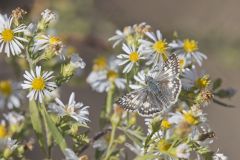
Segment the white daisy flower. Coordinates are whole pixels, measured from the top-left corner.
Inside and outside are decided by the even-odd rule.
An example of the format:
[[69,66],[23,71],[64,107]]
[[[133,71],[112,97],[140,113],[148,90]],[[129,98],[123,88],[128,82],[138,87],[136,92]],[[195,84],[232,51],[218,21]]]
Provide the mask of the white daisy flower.
[[0,14],[0,52],[6,53],[8,57],[12,54],[13,55],[19,55],[22,51],[22,49],[24,49],[22,42],[27,42],[27,40],[19,35],[25,31],[26,26],[22,24],[16,27],[17,28],[12,28],[12,22],[13,18],[12,17],[8,18],[6,15],[4,16]]
[[72,93],[70,96],[68,104],[66,106],[60,99],[56,98],[55,101],[56,103],[49,105],[49,111],[54,113],[61,117],[68,116],[72,117],[75,120],[81,124],[87,125],[85,124],[90,121],[88,117],[89,113],[88,108],[90,107],[88,106],[84,106],[83,103],[77,102],[75,100],[75,93]]
[[61,56],[59,57],[63,59],[65,58],[62,51],[63,51],[63,44],[59,37],[50,35],[41,35],[37,36],[35,41],[34,48],[34,52],[44,50],[50,50],[55,53],[55,54]]
[[43,102],[44,96],[50,96],[50,92],[54,90],[57,86],[55,82],[49,81],[53,78],[52,74],[53,74],[52,70],[51,72],[45,72],[41,73],[41,66],[36,66],[36,69],[35,74],[33,70],[29,71],[31,72],[25,71],[25,74],[23,75],[26,80],[22,83],[22,88],[25,89],[30,89],[30,91],[28,95],[27,96],[30,100],[34,100],[33,99],[37,100],[41,103]]
[[41,14],[43,23],[47,24],[53,22],[51,21],[55,21],[57,16],[56,13],[55,13],[48,9],[45,9]]
[[119,77],[118,68],[118,64],[117,66],[119,60],[117,59],[109,59],[109,61],[105,69],[101,70],[92,71],[87,78],[87,82],[91,85],[92,89],[93,89],[100,93],[105,91],[107,92],[113,85],[117,87],[119,89],[124,89],[126,85],[126,80],[123,78]]
[[71,57],[71,61],[70,62],[74,67],[75,68],[79,68],[84,69],[86,65],[86,64],[81,57],[77,54],[73,54]]
[[195,86],[201,89],[202,88],[203,88],[207,87],[210,83],[209,76],[203,73],[205,72],[200,73],[202,74],[198,74],[196,68],[195,69],[194,65],[192,69],[187,68],[183,74],[181,79],[183,88],[185,89],[189,89]]
[[24,116],[19,114],[19,113],[12,111],[14,112],[10,112],[6,114],[3,114],[4,118],[11,124],[15,125],[23,121],[24,120]]
[[173,41],[173,42],[169,44],[169,47],[177,51],[175,52],[178,54],[184,55],[186,59],[191,59],[192,62],[197,62],[199,66],[201,66],[204,59],[207,59],[207,56],[204,54],[198,51],[199,50],[198,45],[198,43],[194,40],[186,39],[183,41],[179,40],[177,41]]
[[119,44],[122,42],[124,42],[127,38],[128,36],[134,32],[133,28],[130,26],[128,26],[124,28],[123,31],[117,30],[115,33],[117,34],[107,40],[111,41],[115,41],[113,45],[113,49],[114,48]]
[[177,146],[176,151],[176,155],[178,158],[189,159],[190,157],[190,149],[188,145],[186,144],[181,144]]
[[112,86],[113,85],[114,85],[119,89],[124,89],[126,84],[126,80],[124,78],[120,78],[118,72],[114,70],[105,70],[103,71],[95,72],[91,72],[87,79],[87,82],[91,85],[92,89],[96,90],[96,91],[101,93],[105,91],[107,92]]
[[6,106],[10,109],[13,109],[14,107],[19,108],[21,103],[20,102],[21,96],[20,89],[20,85],[17,83],[6,80],[2,81],[0,81],[0,108],[4,108],[2,107]]
[[182,54],[178,54],[177,57],[178,57],[180,70],[183,72],[185,72],[186,67],[187,67],[192,63],[191,59],[190,59],[186,57]]
[[135,66],[133,65],[138,65],[139,61],[145,58],[142,55],[140,48],[136,49],[133,45],[132,47],[128,46],[125,44],[124,43],[122,48],[126,54],[121,54],[117,56],[121,61],[119,63],[120,66],[125,65],[124,70],[123,68],[123,73],[129,73],[132,69]]
[[212,160],[228,160],[228,157],[221,153],[218,153],[218,152],[214,154],[212,158],[214,159]]
[[73,76],[74,73],[77,73],[75,74],[79,76],[80,75],[81,75],[83,67],[84,69],[86,65],[82,58],[78,56],[80,55],[77,54],[75,54],[71,56],[71,58],[70,63],[67,64],[62,67],[61,74],[65,77],[69,77]]
[[141,48],[143,54],[146,54],[148,61],[145,63],[148,65],[152,64],[155,65],[163,62],[163,58],[164,56],[167,57],[168,44],[167,43],[165,39],[164,40],[161,33],[158,29],[156,32],[156,36],[153,32],[148,32],[144,33],[151,39],[149,40],[142,39],[138,41],[141,43],[140,49]]
[[18,145],[17,140],[14,140],[10,138],[2,138],[4,139],[0,139],[0,149],[1,151],[7,148],[8,148],[12,151],[16,149]]
[[171,113],[171,115],[168,119],[169,122],[173,124],[173,123],[176,124],[180,124],[182,122],[186,122],[191,125],[194,126],[194,125],[198,125],[200,123],[205,123],[206,121],[206,114],[203,113],[201,109],[200,109],[196,106],[192,106],[190,110],[184,110],[181,112]]

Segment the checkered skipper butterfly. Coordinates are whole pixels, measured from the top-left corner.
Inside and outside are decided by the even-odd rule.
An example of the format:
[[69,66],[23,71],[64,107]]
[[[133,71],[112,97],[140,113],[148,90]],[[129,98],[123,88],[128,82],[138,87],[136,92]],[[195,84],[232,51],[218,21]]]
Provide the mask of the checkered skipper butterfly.
[[117,104],[121,106],[125,109],[131,111],[137,111],[140,115],[145,116],[150,116],[160,112],[165,111],[171,107],[177,100],[179,94],[181,90],[181,82],[179,78],[179,71],[180,73],[178,57],[173,53],[163,65],[157,65],[149,72],[150,74],[145,76],[145,80],[146,86],[139,89],[133,91],[123,96],[116,101]]

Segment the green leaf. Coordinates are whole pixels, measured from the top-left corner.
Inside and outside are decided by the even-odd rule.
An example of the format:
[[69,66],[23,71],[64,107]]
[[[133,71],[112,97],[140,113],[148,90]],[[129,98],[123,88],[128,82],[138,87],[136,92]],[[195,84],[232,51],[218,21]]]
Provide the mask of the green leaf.
[[41,122],[41,118],[39,114],[39,111],[36,104],[34,100],[33,100],[29,102],[29,109],[31,120],[32,125],[34,130],[39,142],[40,146],[44,149],[45,149],[45,142],[44,137],[43,130]]
[[233,97],[236,93],[236,90],[232,88],[228,88],[226,89],[221,89],[216,93],[214,94],[217,96],[221,98],[229,98]]
[[155,155],[150,154],[152,155],[148,154],[147,154],[145,155],[139,156],[134,159],[135,160],[150,160],[155,159],[158,157]]
[[218,89],[221,85],[222,84],[222,80],[219,78],[217,79],[213,82],[213,88],[211,89],[215,90]]
[[143,133],[140,127],[134,128],[123,127],[119,127],[118,129],[124,132],[125,135],[134,142],[140,145],[140,143],[141,145],[144,139]]
[[46,119],[46,123],[48,124],[46,124],[50,131],[52,136],[55,140],[55,141],[60,147],[62,151],[65,151],[66,147],[67,149],[67,144],[64,138],[61,134],[56,126],[47,112],[44,105],[41,105],[41,110],[43,117]]

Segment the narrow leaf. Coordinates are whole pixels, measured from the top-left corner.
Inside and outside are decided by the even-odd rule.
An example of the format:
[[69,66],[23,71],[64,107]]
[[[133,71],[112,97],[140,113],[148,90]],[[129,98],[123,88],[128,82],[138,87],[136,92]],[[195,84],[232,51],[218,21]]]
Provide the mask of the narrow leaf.
[[155,155],[150,155],[146,154],[146,155],[139,156],[134,159],[135,160],[152,160],[157,158],[157,156]]
[[47,125],[51,133],[53,138],[54,138],[56,143],[60,146],[61,150],[64,152],[67,147],[67,144],[64,138],[61,134],[56,126],[47,112],[45,108],[46,107],[42,105],[41,108],[42,115],[43,115],[46,120]]
[[40,117],[38,109],[36,104],[35,101],[33,101],[33,100],[29,102],[29,109],[31,120],[32,125],[36,135],[39,141],[40,146],[44,149],[45,149],[45,144],[43,130],[41,122],[41,117]]

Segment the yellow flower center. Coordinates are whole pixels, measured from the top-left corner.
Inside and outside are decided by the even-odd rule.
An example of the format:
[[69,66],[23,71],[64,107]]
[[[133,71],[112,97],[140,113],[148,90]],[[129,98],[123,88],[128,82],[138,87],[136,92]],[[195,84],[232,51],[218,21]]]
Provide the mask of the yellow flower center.
[[4,125],[0,125],[0,138],[3,138],[7,136],[7,131]]
[[112,70],[111,70],[110,71],[109,70],[107,74],[107,78],[109,81],[113,81],[118,77],[118,73]]
[[165,119],[163,119],[161,123],[161,128],[166,129],[172,128],[171,127],[171,123]]
[[184,69],[185,64],[185,62],[186,64],[185,59],[181,58],[183,59],[179,59],[179,63],[180,69]]
[[167,49],[167,42],[164,40],[158,40],[160,41],[156,41],[153,45],[153,49],[156,53],[161,54],[165,53]]
[[12,86],[10,81],[0,81],[0,92],[5,96],[9,96],[12,92]]
[[198,46],[197,41],[193,40],[185,39],[187,40],[184,40],[183,48],[186,53],[192,53],[198,50]]
[[41,77],[37,78],[35,78],[32,82],[32,88],[39,91],[44,89],[45,87],[45,82],[43,78]]
[[100,57],[94,60],[93,70],[97,71],[105,69],[107,66],[107,61],[105,57]]
[[195,117],[192,113],[186,112],[188,113],[184,113],[184,120],[188,123],[192,125],[195,125],[199,123],[197,122],[199,122],[197,117]]
[[161,139],[158,143],[158,148],[160,152],[167,152],[171,145],[171,143],[170,143],[166,140],[165,139]]
[[3,41],[5,42],[9,42],[13,40],[14,38],[14,32],[10,29],[4,29],[1,34],[2,36]]
[[49,44],[51,45],[55,45],[60,42],[60,38],[53,36],[52,35],[49,39]]
[[129,59],[130,61],[134,63],[136,63],[139,59],[139,54],[136,52],[132,52],[131,54],[130,52]]
[[209,77],[210,76],[206,75],[202,77],[197,79],[195,82],[198,87],[201,88],[206,88],[210,83]]

